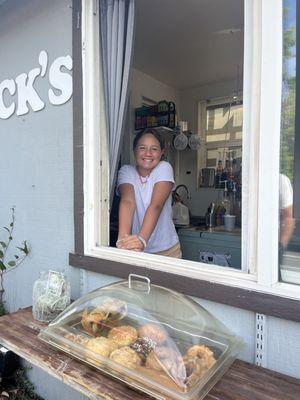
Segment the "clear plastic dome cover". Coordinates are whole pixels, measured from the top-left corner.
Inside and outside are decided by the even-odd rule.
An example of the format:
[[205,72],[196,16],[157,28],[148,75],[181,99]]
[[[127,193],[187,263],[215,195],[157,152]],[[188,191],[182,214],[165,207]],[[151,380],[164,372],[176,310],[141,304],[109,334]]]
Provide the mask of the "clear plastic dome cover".
[[242,341],[200,305],[189,298],[172,290],[151,284],[148,278],[130,275],[128,281],[122,281],[95,290],[75,301],[39,334],[39,338],[77,358],[157,398],[190,399],[202,399],[209,390],[231,364],[242,347]]

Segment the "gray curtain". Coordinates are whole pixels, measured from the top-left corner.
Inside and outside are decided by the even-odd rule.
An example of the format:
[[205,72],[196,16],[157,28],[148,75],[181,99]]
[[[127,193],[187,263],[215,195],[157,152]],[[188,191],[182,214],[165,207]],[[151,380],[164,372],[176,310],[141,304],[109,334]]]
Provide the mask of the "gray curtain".
[[128,93],[130,70],[132,60],[133,48],[134,22],[134,0],[100,0],[100,10],[101,38],[102,52],[105,95],[108,133],[109,154],[110,160],[110,189],[112,199],[113,192],[117,171],[120,152],[120,146],[122,142],[128,99]]

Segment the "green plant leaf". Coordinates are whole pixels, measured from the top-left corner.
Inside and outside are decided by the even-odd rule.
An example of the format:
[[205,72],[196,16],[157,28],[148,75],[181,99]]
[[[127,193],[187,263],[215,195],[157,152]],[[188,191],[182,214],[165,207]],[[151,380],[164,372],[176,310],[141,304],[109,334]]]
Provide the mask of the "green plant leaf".
[[14,261],[10,261],[9,260],[8,265],[12,267],[16,265],[16,262]]
[[2,250],[0,250],[0,258],[3,258],[4,256],[4,254]]
[[23,243],[23,247],[20,247],[16,246],[19,250],[23,252],[27,255],[29,254],[29,249],[27,245],[27,243],[25,240]]
[[8,247],[7,246],[5,242],[1,241],[0,240],[0,245],[4,248]]
[[27,246],[26,239],[24,243],[23,242],[24,246],[22,247],[16,246],[17,248],[18,249],[24,253],[26,254],[26,257],[29,253],[29,248]]
[[24,243],[24,252],[27,256],[29,253],[29,249],[27,245],[27,241],[24,241],[23,245]]
[[6,268],[5,264],[1,261],[0,262],[0,270],[3,270],[1,271],[6,270]]

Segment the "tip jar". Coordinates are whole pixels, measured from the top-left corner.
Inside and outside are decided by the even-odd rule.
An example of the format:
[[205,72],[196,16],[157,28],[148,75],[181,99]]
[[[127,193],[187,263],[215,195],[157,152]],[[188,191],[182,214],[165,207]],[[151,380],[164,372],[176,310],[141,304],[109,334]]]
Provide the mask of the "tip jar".
[[70,303],[70,283],[63,272],[50,270],[48,271],[42,271],[39,273],[39,277],[35,282],[33,288],[33,309],[32,307],[33,318],[42,322],[50,322],[60,314]]

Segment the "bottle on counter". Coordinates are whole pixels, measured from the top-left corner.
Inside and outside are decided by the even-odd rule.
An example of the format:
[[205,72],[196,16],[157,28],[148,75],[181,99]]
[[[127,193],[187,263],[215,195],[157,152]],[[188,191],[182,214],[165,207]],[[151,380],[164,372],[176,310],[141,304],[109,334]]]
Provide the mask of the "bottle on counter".
[[215,216],[215,222],[216,226],[219,226],[224,225],[224,217],[226,210],[222,201],[217,207],[216,209]]
[[219,160],[218,163],[216,171],[215,182],[215,187],[218,188],[219,188],[220,184],[221,179],[222,181],[223,165],[222,160]]

